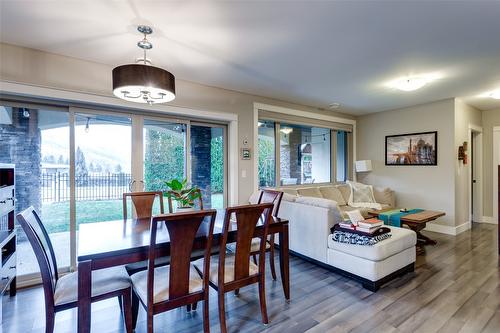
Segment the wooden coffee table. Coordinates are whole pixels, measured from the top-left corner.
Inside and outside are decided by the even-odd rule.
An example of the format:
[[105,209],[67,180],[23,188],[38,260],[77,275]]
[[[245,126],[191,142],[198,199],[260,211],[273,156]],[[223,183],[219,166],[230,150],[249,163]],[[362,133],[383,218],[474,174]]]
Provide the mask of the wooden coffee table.
[[[417,236],[417,254],[424,254],[424,245],[436,245],[437,242],[422,234],[421,235],[421,230],[426,227],[426,223],[436,220],[436,219],[445,215],[445,212],[425,210],[418,213],[409,214],[401,217],[400,220],[402,225],[406,225],[412,230],[416,232]],[[378,217],[380,213],[383,213],[388,211],[397,210],[393,207],[392,209],[376,210],[369,211],[368,214],[373,217]]]

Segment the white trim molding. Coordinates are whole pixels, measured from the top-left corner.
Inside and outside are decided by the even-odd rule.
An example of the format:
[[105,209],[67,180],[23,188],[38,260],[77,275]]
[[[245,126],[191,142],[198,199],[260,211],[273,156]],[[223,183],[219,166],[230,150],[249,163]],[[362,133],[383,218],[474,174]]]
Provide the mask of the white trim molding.
[[466,221],[466,222],[460,225],[456,226],[449,226],[436,223],[427,223],[426,228],[423,230],[428,231],[435,232],[455,236],[461,233],[470,229],[471,229],[471,223],[470,221]]
[[498,224],[498,221],[494,218],[496,217],[490,216],[482,216],[475,220],[473,221],[476,223],[496,224]]

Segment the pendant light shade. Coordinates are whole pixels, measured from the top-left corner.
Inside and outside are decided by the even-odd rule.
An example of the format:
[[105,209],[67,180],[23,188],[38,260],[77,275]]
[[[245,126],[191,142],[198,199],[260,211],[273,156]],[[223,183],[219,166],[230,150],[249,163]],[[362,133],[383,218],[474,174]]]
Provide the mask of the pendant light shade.
[[132,102],[152,104],[169,102],[175,99],[175,76],[171,73],[163,69],[151,65],[151,61],[146,58],[146,51],[152,49],[153,46],[146,37],[153,32],[151,27],[140,25],[137,30],[144,35],[144,39],[137,43],[137,46],[143,50],[143,58],[138,60],[139,63],[118,66],[112,70],[113,94],[117,97]]
[[151,104],[156,103],[163,103],[171,101],[175,98],[175,78],[173,74],[161,68],[143,64],[129,64],[116,67],[112,70],[113,88],[113,94],[118,97],[128,101]]

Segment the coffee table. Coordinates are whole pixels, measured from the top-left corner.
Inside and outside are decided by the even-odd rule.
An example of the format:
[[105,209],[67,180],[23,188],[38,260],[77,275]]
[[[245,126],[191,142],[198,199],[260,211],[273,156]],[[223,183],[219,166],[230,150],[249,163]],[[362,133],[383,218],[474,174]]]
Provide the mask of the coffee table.
[[[420,212],[406,215],[401,217],[400,220],[402,225],[406,225],[417,234],[417,254],[423,254],[425,250],[423,246],[426,245],[436,245],[437,242],[422,234],[421,235],[421,230],[425,228],[427,223],[435,220],[440,217],[445,216],[445,212],[425,210]],[[395,208],[389,208],[391,209],[376,210],[372,210],[368,212],[369,216],[378,218],[379,214],[389,211],[395,210]]]

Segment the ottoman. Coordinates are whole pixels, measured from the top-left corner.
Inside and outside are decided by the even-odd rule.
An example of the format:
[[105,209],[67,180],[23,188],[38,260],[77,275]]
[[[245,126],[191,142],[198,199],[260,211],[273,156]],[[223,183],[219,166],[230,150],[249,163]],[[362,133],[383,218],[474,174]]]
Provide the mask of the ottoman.
[[334,271],[354,279],[362,283],[363,287],[372,291],[376,291],[385,283],[401,275],[414,271],[414,265],[416,258],[416,244],[417,238],[415,232],[411,230],[397,227],[388,226],[391,230],[392,237],[382,241],[372,246],[367,246],[335,242],[332,238],[332,234],[328,236],[328,243],[327,258],[328,264],[334,268]]

